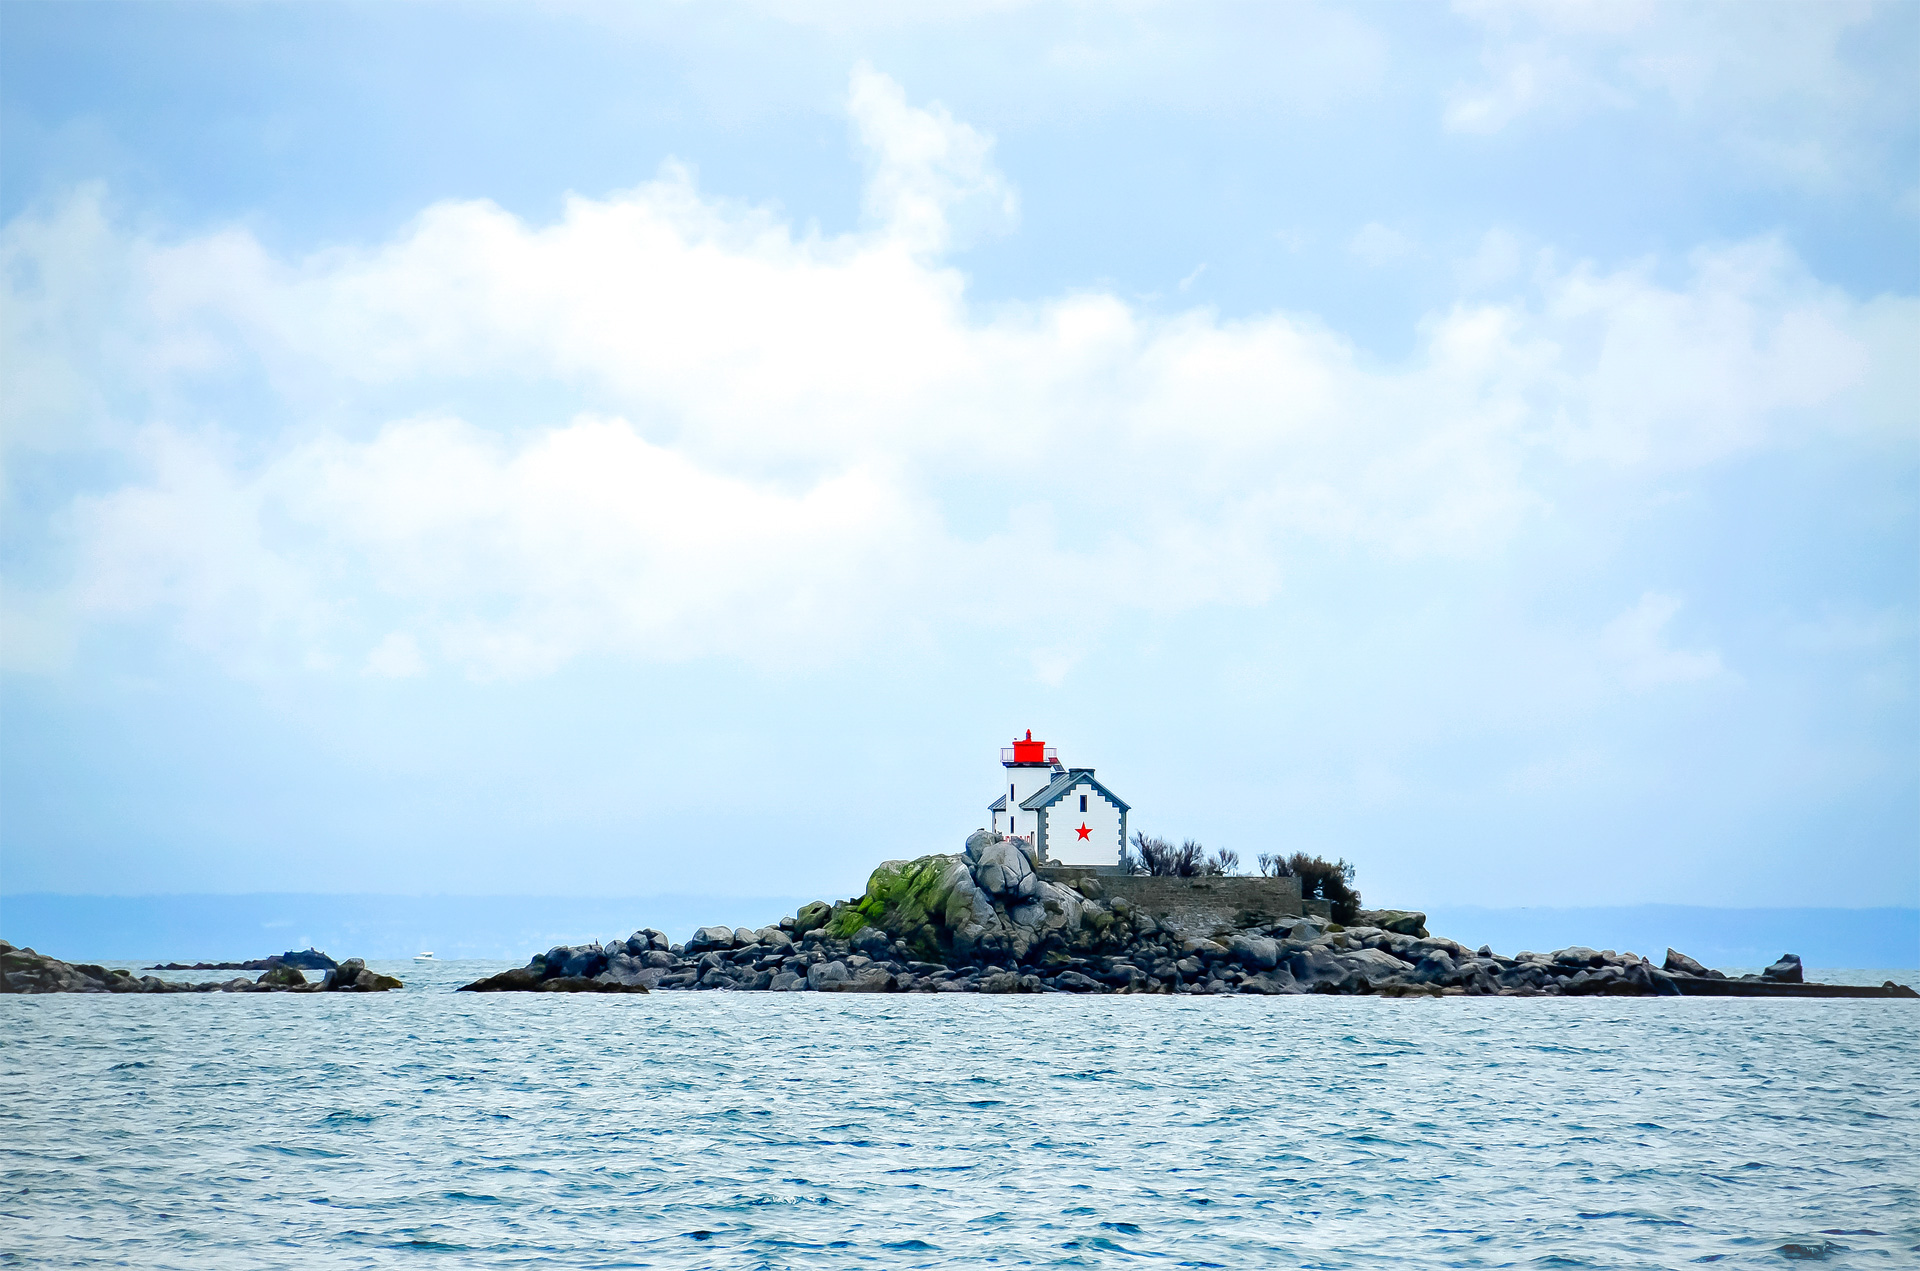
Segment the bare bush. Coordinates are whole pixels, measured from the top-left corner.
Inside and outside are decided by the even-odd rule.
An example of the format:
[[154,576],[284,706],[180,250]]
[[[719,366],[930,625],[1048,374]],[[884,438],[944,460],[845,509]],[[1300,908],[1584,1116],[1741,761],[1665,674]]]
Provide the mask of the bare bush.
[[1136,832],[1134,836],[1134,847],[1142,872],[1154,876],[1179,877],[1194,877],[1216,872],[1201,845],[1191,840],[1184,841],[1177,847],[1166,840]]
[[1257,859],[1261,876],[1280,878],[1293,876],[1294,872],[1284,856],[1277,853],[1261,853]]
[[1137,830],[1133,836],[1132,851],[1122,851],[1121,866],[1130,873],[1169,877],[1191,877],[1233,875],[1241,868],[1239,854],[1231,849],[1221,849],[1210,856],[1202,845],[1192,840],[1185,840],[1177,846],[1164,839],[1147,836]]

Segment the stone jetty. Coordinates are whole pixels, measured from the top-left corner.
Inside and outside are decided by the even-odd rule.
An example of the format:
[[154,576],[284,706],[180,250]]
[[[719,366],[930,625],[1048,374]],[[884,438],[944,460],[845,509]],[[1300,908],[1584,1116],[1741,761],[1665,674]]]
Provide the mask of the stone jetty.
[[37,994],[58,993],[335,992],[380,992],[404,987],[399,979],[370,971],[361,959],[348,959],[327,972],[320,982],[309,982],[298,967],[278,964],[251,980],[244,977],[198,983],[169,982],[150,975],[141,977],[126,969],[108,969],[96,964],[71,964],[0,940],[0,993]]
[[1297,994],[1576,996],[1599,995],[1917,996],[1911,988],[1807,985],[1799,982],[1799,960],[1789,954],[1760,977],[1730,979],[1672,951],[1660,966],[1639,955],[1578,947],[1506,957],[1430,935],[1419,911],[1362,910],[1345,926],[1317,913],[1199,929],[1173,919],[1180,906],[1155,907],[1107,892],[1113,881],[1082,870],[1056,882],[1027,841],[983,830],[970,835],[963,852],[881,864],[863,896],[834,905],[816,901],[775,925],[756,929],[704,926],[682,945],[649,928],[604,945],[561,946],[534,957],[526,966],[464,986],[465,991],[567,991],[710,990],[870,992]]

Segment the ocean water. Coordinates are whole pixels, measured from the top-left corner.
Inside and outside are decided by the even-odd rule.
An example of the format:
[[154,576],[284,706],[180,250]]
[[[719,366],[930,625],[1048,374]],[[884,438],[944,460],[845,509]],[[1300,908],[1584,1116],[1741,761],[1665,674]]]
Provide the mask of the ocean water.
[[688,993],[641,996],[453,995],[451,987],[504,964],[390,964],[410,987],[384,996],[0,997],[0,1265],[179,1267],[1122,1267],[1779,1267],[1810,1253],[1843,1268],[1920,1266],[1920,1005],[1909,1001],[866,996]]

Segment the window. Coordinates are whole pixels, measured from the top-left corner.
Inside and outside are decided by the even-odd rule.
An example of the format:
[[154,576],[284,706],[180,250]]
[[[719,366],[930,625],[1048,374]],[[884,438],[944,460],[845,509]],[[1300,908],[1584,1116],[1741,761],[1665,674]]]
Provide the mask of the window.
[[1013,784],[1010,784],[1008,797],[1010,804],[1015,800],[1015,788]]
[[1085,813],[1088,809],[1088,795],[1082,794],[1079,799],[1080,807],[1080,812]]

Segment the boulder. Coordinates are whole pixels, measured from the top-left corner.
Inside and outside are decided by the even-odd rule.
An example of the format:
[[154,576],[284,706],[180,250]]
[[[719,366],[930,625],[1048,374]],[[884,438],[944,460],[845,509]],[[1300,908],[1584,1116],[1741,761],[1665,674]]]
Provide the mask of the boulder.
[[644,985],[628,985],[599,979],[576,976],[557,976],[540,980],[534,991],[543,992],[587,993],[645,993],[649,991]]
[[348,991],[357,989],[359,976],[366,971],[364,960],[356,958],[351,958],[342,962],[322,979],[321,986],[322,991]]
[[990,974],[982,978],[979,991],[992,994],[1033,993],[1041,991],[1042,983],[1037,975],[1021,975],[1008,970]]
[[1290,955],[1288,969],[1299,985],[1321,992],[1368,992],[1389,984],[1401,984],[1408,980],[1406,965],[1392,955],[1379,950],[1365,948],[1351,951],[1337,951],[1321,945]]
[[823,901],[815,901],[801,906],[792,921],[791,933],[796,940],[815,930],[825,926],[832,914],[832,906]]
[[625,943],[627,954],[642,959],[650,952],[656,949],[664,950],[668,943],[662,934],[651,929],[640,929],[629,936]]
[[1246,976],[1239,987],[1242,993],[1269,995],[1296,994],[1303,991],[1286,967],[1278,967],[1274,969]]
[[1029,850],[1022,841],[1004,839],[984,846],[979,852],[972,873],[977,886],[991,896],[1010,902],[1032,898],[1039,882]]
[[1324,934],[1329,924],[1325,919],[1309,915],[1293,920],[1287,932],[1287,939],[1299,941],[1311,941]]
[[829,990],[850,980],[851,975],[847,966],[844,962],[836,960],[815,965],[809,968],[807,976],[809,986],[816,990]]
[[362,959],[352,958],[342,962],[325,976],[319,986],[319,991],[337,992],[346,991],[371,992],[403,988],[403,983],[397,978],[376,973],[367,968]]
[[1409,979],[1421,984],[1454,985],[1459,981],[1459,969],[1451,957],[1445,952],[1436,950],[1427,954],[1406,974]]
[[1796,954],[1786,953],[1762,972],[1762,979],[1776,982],[1797,984],[1803,982],[1803,970],[1801,960]]
[[1277,965],[1281,952],[1279,943],[1271,938],[1243,935],[1234,935],[1228,942],[1228,952],[1234,959],[1250,969],[1269,970]]
[[1626,978],[1641,994],[1677,996],[1681,993],[1670,974],[1643,959],[1626,968]]
[[288,987],[304,985],[308,982],[301,970],[293,966],[284,964],[263,972],[256,980],[256,984]]
[[1388,931],[1417,938],[1424,938],[1429,934],[1426,928],[1426,913],[1418,911],[1396,910],[1361,910],[1357,916],[1359,924],[1373,926]]
[[877,960],[885,958],[890,950],[892,941],[886,932],[871,926],[865,926],[855,932],[848,942],[850,946],[866,957]]
[[979,862],[981,851],[991,844],[1004,841],[1004,836],[997,832],[981,828],[976,830],[965,840],[964,853],[970,864]]
[[532,966],[508,970],[464,985],[456,991],[485,992],[518,991],[535,991],[542,978],[540,971]]
[[558,974],[578,978],[590,978],[605,970],[609,956],[603,947],[591,945],[580,945],[559,949],[561,956],[557,962],[549,953],[549,966],[558,966]]
[[622,951],[609,958],[605,969],[596,978],[609,982],[631,985],[641,985],[649,987],[657,981],[661,972],[651,968],[643,958],[637,958],[625,952],[623,946]]
[[897,978],[887,968],[876,963],[871,963],[850,972],[845,980],[835,980],[816,986],[820,991],[854,993],[895,992],[898,987]]
[[700,926],[686,943],[685,952],[690,955],[717,949],[731,949],[735,943],[734,929],[723,926]]
[[1605,960],[1600,952],[1583,946],[1570,946],[1552,953],[1551,958],[1554,963],[1563,967],[1600,967]]
[[1706,978],[1711,974],[1708,968],[1692,958],[1669,947],[1667,951],[1663,968],[1667,973]]

